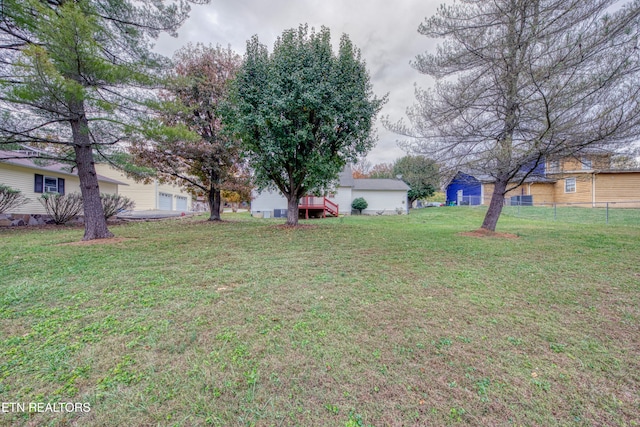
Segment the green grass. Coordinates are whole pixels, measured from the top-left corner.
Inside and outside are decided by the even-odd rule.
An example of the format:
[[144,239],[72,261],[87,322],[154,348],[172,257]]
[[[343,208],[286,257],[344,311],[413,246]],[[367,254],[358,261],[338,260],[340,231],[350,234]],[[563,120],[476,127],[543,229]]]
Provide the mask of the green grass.
[[0,400],[4,402],[89,402],[89,413],[0,413],[0,424],[111,426],[131,425],[302,426],[470,425],[515,426],[638,426],[640,415],[640,226],[570,224],[503,216],[497,229],[519,238],[477,238],[458,234],[479,227],[482,209],[442,208],[414,211],[409,216],[337,218],[302,222],[311,226],[295,229],[282,228],[278,220],[256,220],[242,214],[225,215],[226,222],[214,224],[199,218],[112,226],[113,233],[126,240],[110,244],[73,245],[83,234],[78,228],[0,230]]
[[520,218],[550,222],[591,224],[604,226],[611,225],[640,226],[640,208],[636,207],[624,207],[626,206],[634,206],[630,204],[617,204],[613,203],[607,208],[605,204],[600,203],[597,207],[593,208],[588,204],[583,204],[575,206],[505,206],[503,210],[503,215]]

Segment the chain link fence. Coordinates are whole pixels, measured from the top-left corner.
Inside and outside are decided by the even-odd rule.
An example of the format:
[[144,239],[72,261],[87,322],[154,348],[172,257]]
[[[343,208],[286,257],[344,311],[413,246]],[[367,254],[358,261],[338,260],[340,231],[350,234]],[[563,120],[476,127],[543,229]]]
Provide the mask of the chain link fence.
[[640,201],[581,203],[570,203],[536,204],[530,203],[526,200],[520,203],[509,200],[509,204],[504,206],[501,214],[513,217],[536,220],[591,224],[608,224],[617,225],[640,226]]

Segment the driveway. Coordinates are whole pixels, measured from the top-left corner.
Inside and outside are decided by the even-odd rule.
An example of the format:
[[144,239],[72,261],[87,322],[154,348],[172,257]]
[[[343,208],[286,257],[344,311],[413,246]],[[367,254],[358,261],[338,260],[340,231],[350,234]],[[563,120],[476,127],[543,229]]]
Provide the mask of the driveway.
[[118,219],[142,220],[149,219],[160,219],[176,217],[187,216],[192,216],[198,213],[187,211],[177,211],[155,210],[140,210],[136,211],[126,211],[117,215]]

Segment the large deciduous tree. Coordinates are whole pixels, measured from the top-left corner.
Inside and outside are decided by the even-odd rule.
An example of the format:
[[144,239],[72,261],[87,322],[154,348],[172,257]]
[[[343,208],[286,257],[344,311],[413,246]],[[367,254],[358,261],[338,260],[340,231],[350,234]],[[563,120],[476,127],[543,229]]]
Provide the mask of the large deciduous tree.
[[[83,240],[111,237],[103,212],[94,161],[95,151],[107,152],[109,147],[121,141],[129,134],[131,121],[141,112],[141,102],[146,93],[141,89],[152,84],[152,77],[164,60],[150,52],[150,41],[164,31],[173,33],[186,18],[189,10],[187,2],[115,0],[3,0],[0,23],[0,143],[38,144],[62,147],[57,153],[64,153],[63,160],[69,160],[78,173],[83,200],[85,229]],[[55,158],[54,149],[49,152]]]
[[394,172],[394,163],[380,163],[373,166],[370,170],[368,174],[365,178],[378,179],[392,179],[395,177]]
[[413,65],[417,70],[436,79],[435,88],[416,91],[417,104],[408,109],[409,125],[400,122],[389,126],[397,132],[417,138],[409,147],[436,160],[441,164],[491,174],[495,184],[493,195],[481,228],[494,231],[503,205],[505,193],[519,185],[545,158],[575,155],[586,149],[611,148],[637,139],[640,121],[640,82],[638,78],[640,50],[638,44],[640,1],[624,2],[612,0],[462,0],[451,5],[444,5],[418,28],[426,37],[444,39],[435,52],[419,55]]
[[259,187],[274,186],[288,199],[287,225],[298,225],[298,201],[303,195],[326,188],[334,181],[347,162],[354,161],[373,146],[372,124],[384,101],[373,95],[369,76],[358,49],[354,47],[347,35],[341,37],[338,53],[333,54],[329,30],[323,27],[318,33],[302,25],[297,29],[286,30],[277,40],[272,53],[255,36],[248,41],[244,62],[235,82],[235,125],[240,134]]
[[[189,45],[175,54],[175,75],[169,82],[165,91],[165,103],[161,104],[160,118],[163,126],[150,126],[145,139],[133,145],[132,151],[140,164],[154,168],[162,180],[175,182],[195,193],[205,194],[210,210],[210,220],[220,220],[221,192],[223,188],[230,191],[246,189],[249,178],[241,162],[239,141],[224,131],[221,118],[221,106],[227,97],[229,83],[241,65],[241,57],[230,49],[219,46]],[[181,132],[172,132],[180,125],[196,135],[196,139],[180,138]]]
[[439,173],[437,164],[433,160],[423,156],[418,156],[408,155],[399,159],[394,163],[393,172],[395,176],[401,176],[401,179],[411,188],[408,192],[409,206],[412,206],[414,201],[432,196],[439,187]]

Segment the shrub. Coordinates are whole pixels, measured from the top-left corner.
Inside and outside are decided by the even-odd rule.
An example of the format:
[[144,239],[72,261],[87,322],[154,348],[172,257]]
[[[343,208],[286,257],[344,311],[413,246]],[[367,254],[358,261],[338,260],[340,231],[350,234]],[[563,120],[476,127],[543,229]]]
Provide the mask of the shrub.
[[83,208],[82,196],[78,193],[71,193],[64,195],[56,193],[46,193],[41,196],[40,201],[43,205],[48,215],[50,215],[56,224],[65,224],[77,216],[82,212]]
[[0,184],[0,213],[3,213],[15,208],[19,207],[23,205],[29,201],[29,199],[23,196],[20,190],[14,189],[4,184]]
[[367,208],[368,204],[364,198],[360,197],[355,199],[354,199],[352,203],[352,208],[359,211],[359,214],[361,214],[363,210]]
[[103,207],[105,219],[108,219],[122,211],[134,209],[136,203],[127,197],[119,194],[110,194],[100,193],[101,200]]

